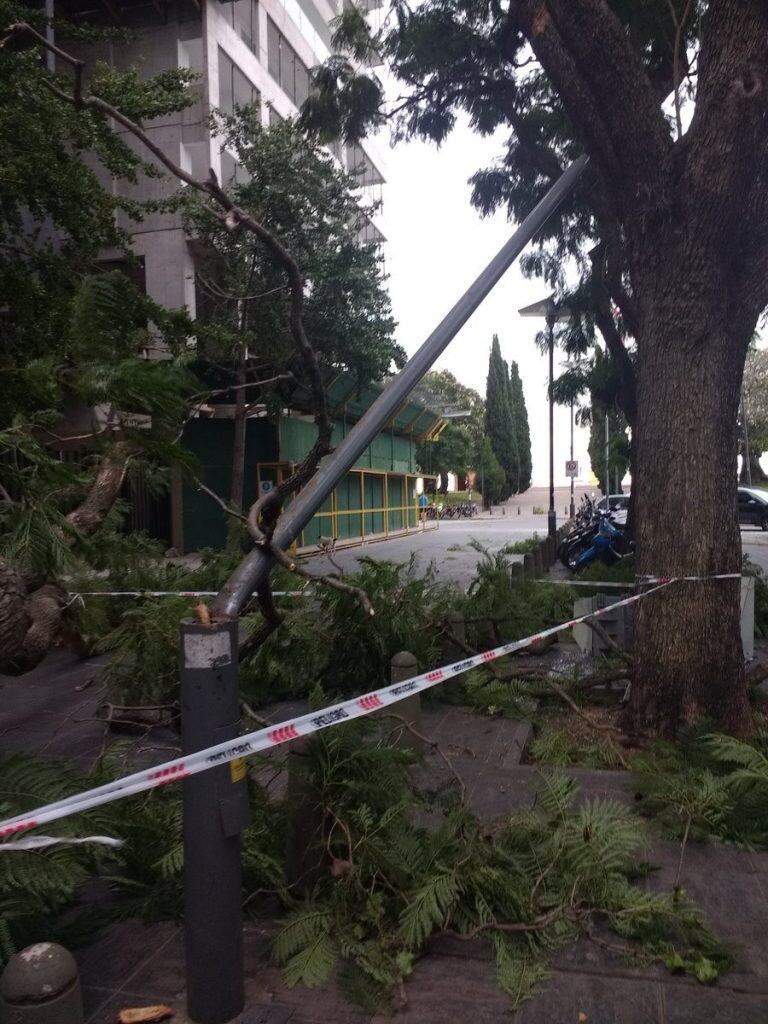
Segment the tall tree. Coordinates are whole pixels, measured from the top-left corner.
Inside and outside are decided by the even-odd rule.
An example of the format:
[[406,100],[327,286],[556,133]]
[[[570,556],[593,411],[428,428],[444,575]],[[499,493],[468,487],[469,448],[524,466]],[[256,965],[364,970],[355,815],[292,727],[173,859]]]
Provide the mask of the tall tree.
[[[604,495],[621,493],[621,482],[629,467],[630,446],[625,416],[618,408],[609,409],[594,403],[591,410],[591,419],[588,451],[592,470]],[[605,428],[606,416],[608,420],[608,479],[606,482],[606,433]]]
[[[768,479],[760,464],[760,457],[768,448],[768,350],[751,349],[747,357],[743,385],[744,402],[743,406],[747,422],[747,436],[749,444],[749,465],[752,483],[765,483]],[[747,463],[745,445],[744,425],[740,414],[739,437],[740,453],[742,458],[740,481],[743,485],[747,482]]]
[[[562,260],[574,256],[592,293],[591,313],[620,372],[623,408],[632,427],[639,572],[678,576],[740,573],[741,554],[736,509],[734,460],[741,377],[748,343],[768,299],[768,7],[762,0],[516,0],[501,8],[484,0],[428,0],[414,9],[396,2],[396,13],[375,40],[404,84],[406,95],[396,101],[403,132],[442,140],[463,108],[480,133],[511,128],[510,143],[497,166],[475,177],[476,199],[485,210],[504,202],[516,217],[528,209],[575,155],[586,152],[591,160],[585,178],[542,233],[543,248],[528,260],[529,268],[562,285]],[[635,731],[675,735],[682,726],[706,715],[718,728],[744,735],[752,729],[739,630],[739,590],[736,580],[723,579],[673,586],[637,606],[635,669],[627,720]],[[314,114],[333,107],[344,130],[388,116],[380,96],[329,65],[319,77]],[[362,50],[362,29],[346,19],[339,34],[353,51]],[[635,339],[637,356],[633,363],[625,336]],[[620,313],[624,338],[613,315],[613,304]]]
[[503,501],[508,497],[506,475],[497,458],[491,445],[490,438],[486,435],[482,440],[479,451],[476,456],[477,479],[483,498],[483,505],[487,508],[491,505]]
[[506,479],[506,491],[504,498],[515,492],[519,476],[518,451],[513,417],[509,397],[509,378],[507,365],[501,354],[498,336],[494,334],[490,352],[486,391],[486,414],[485,427],[494,453],[505,473]]
[[531,486],[532,478],[532,458],[530,432],[528,416],[522,384],[517,363],[512,361],[509,367],[509,392],[518,453],[519,475],[516,490],[520,493],[524,492]]
[[[103,123],[63,104],[42,81],[39,50],[0,48],[0,176],[3,182],[0,229],[0,425],[0,671],[21,672],[37,663],[56,640],[68,598],[57,581],[62,571],[95,564],[98,536],[130,470],[139,464],[154,467],[185,457],[176,440],[187,409],[186,398],[198,388],[187,368],[185,355],[192,324],[184,312],[168,312],[151,301],[133,282],[126,234],[116,227],[121,210],[140,220],[142,204],[125,202],[101,184],[94,165],[98,163],[116,179],[136,179],[146,168],[137,153]],[[187,106],[189,72],[174,71],[140,82],[134,71],[118,75],[101,68],[97,75],[98,88],[109,95],[114,89],[136,117],[154,117]],[[108,246],[123,254],[125,271],[100,272],[98,256]],[[23,11],[4,2],[0,6],[0,31]],[[149,361],[141,353],[160,340],[169,358]],[[58,457],[67,449],[77,460]]]
[[454,473],[459,477],[465,477],[473,466],[475,449],[472,442],[472,436],[467,426],[461,423],[449,423],[436,441],[423,441],[417,445],[416,453],[417,463],[424,472],[439,475],[438,490],[442,493],[448,493],[448,473]]
[[[375,246],[361,242],[360,229],[371,210],[363,204],[357,179],[338,170],[329,155],[287,119],[267,129],[261,124],[258,106],[248,105],[231,116],[215,118],[218,134],[238,160],[240,182],[228,183],[231,197],[242,208],[259,210],[261,221],[288,247],[307,278],[304,320],[323,372],[347,371],[361,387],[381,378],[404,363],[405,353],[393,340],[394,323],[385,284],[382,255]],[[201,346],[201,362],[211,358],[217,366],[228,359],[236,406],[230,504],[242,512],[245,457],[245,422],[252,403],[259,401],[278,406],[279,389],[248,386],[250,381],[292,373],[304,388],[310,385],[288,328],[290,295],[279,260],[252,234],[230,231],[211,216],[209,205],[194,194],[186,210],[186,225],[202,243],[197,282],[206,298],[197,320],[214,341],[212,352]]]

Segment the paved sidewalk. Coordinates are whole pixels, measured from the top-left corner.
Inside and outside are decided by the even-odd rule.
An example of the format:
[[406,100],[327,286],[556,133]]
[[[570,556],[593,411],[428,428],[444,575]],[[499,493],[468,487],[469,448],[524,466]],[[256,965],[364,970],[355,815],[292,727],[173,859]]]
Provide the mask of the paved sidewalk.
[[[710,988],[660,968],[640,969],[586,941],[557,952],[551,977],[514,1018],[521,1024],[729,1024],[766,1024],[768,1020],[768,853],[751,853],[726,846],[689,844],[682,882],[718,934],[735,946],[737,966]],[[165,1002],[175,1007],[174,1024],[189,1024],[185,1015],[183,935],[179,926],[128,921],[114,926],[76,954],[81,970],[87,1024],[113,1024],[120,1009]],[[24,679],[0,679],[0,741],[3,750],[24,749],[84,761],[97,754],[103,742],[103,724],[92,720],[100,689],[96,681],[81,690],[100,662],[81,663],[60,651]],[[466,782],[468,803],[485,821],[528,801],[537,780],[536,767],[516,763],[526,738],[523,724],[481,716],[460,708],[436,704],[424,708],[423,732],[438,738]],[[408,1004],[393,1019],[408,1024],[488,1024],[510,1018],[508,999],[495,984],[493,967],[483,944],[442,938],[434,941],[404,986]],[[272,918],[248,922],[244,928],[247,1008],[236,1024],[384,1024],[385,1017],[368,1015],[348,1004],[333,983],[313,991],[285,988],[279,971],[268,962],[268,944],[277,924]],[[633,803],[630,781],[625,772],[574,770],[583,798],[603,796]],[[647,881],[648,886],[669,889],[676,873],[679,845],[658,838],[646,856],[658,869]],[[428,781],[450,778],[442,760],[430,750],[420,771]],[[162,761],[173,736],[142,742],[142,757]],[[108,898],[100,882],[93,889]]]

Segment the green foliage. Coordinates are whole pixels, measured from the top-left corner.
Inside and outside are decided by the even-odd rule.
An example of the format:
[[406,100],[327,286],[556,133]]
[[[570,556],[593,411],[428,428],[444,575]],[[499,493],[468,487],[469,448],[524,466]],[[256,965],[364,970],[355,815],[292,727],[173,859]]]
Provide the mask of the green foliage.
[[461,423],[450,423],[444,429],[437,440],[426,440],[418,443],[416,450],[417,463],[422,470],[428,474],[436,474],[441,478],[438,482],[438,487],[443,492],[447,491],[448,481],[447,474],[451,472],[464,476],[468,473],[474,461],[474,454],[470,430]]
[[340,961],[343,990],[353,997],[362,995],[367,1010],[387,1007],[398,984],[409,972],[431,936],[447,931],[490,943],[498,981],[517,1007],[546,974],[549,952],[591,930],[597,918],[604,919],[617,934],[636,941],[625,950],[645,960],[658,960],[706,980],[729,965],[729,957],[681,894],[649,894],[631,884],[644,838],[641,824],[625,806],[606,800],[591,800],[574,807],[575,784],[557,775],[547,775],[531,806],[512,814],[490,834],[452,795],[440,793],[428,806],[431,828],[419,825],[421,796],[412,790],[406,771],[410,756],[382,745],[373,723],[366,721],[332,729],[313,738],[301,769],[324,814],[323,832],[315,837],[317,855],[327,865],[309,900],[297,901],[273,945],[273,956],[285,969],[286,983],[314,986],[327,981]]
[[[218,116],[214,122],[241,167],[239,182],[224,182],[236,203],[257,213],[260,220],[292,254],[306,282],[303,319],[306,330],[324,368],[349,371],[361,384],[377,380],[404,362],[404,352],[393,340],[394,323],[386,290],[382,258],[376,247],[360,243],[359,233],[373,210],[362,201],[358,179],[337,170],[331,157],[287,119],[268,129],[261,125],[258,109],[246,106],[231,117]],[[210,263],[201,265],[202,280],[215,280],[217,288],[198,315],[203,324],[216,332],[213,350],[200,355],[219,363],[222,353],[244,345],[270,367],[292,370],[302,384],[307,384],[289,329],[290,297],[285,285],[285,270],[251,233],[226,231],[197,197],[191,197],[185,220],[210,250]]]
[[437,661],[439,623],[445,612],[460,598],[450,588],[436,583],[434,571],[430,569],[424,577],[417,575],[415,559],[400,564],[361,557],[359,573],[345,576],[345,580],[366,591],[376,614],[371,618],[353,596],[328,588],[319,588],[316,603],[305,602],[288,607],[284,623],[243,667],[242,675],[245,692],[262,700],[269,694],[306,694],[318,681],[331,693],[363,692],[387,683],[391,658],[401,650],[410,651],[424,669]]
[[512,361],[509,367],[509,401],[517,444],[519,465],[519,475],[516,488],[516,492],[524,492],[531,486],[532,474],[532,460],[530,431],[526,406],[522,383],[516,362]]
[[[626,417],[620,410],[607,411],[593,405],[588,451],[593,472],[598,479],[603,494],[616,493],[616,479],[620,485],[629,467],[630,461],[630,447]],[[610,478],[606,488],[605,429],[605,420],[607,414],[609,423],[608,468]]]
[[[69,933],[60,920],[62,913],[73,906],[79,888],[101,864],[103,847],[83,845],[79,846],[61,846],[32,851],[8,852],[0,855],[0,966],[16,952],[33,942],[58,939],[66,943]],[[18,754],[0,758],[0,818],[10,817],[63,798],[83,787],[83,775],[68,765],[34,759],[27,755]],[[74,837],[93,834],[109,827],[103,810],[99,809],[88,814],[68,817],[59,823],[58,835]]]
[[614,744],[607,739],[601,739],[585,744],[577,744],[570,738],[565,730],[545,726],[538,733],[530,744],[529,753],[534,762],[555,767],[563,767],[574,765],[591,768],[616,768],[621,765]]
[[[182,794],[180,786],[160,788],[131,800],[129,814],[122,801],[56,822],[55,835],[71,837],[102,833],[123,840],[123,845],[106,853],[100,845],[57,846],[35,851],[6,853],[0,856],[0,965],[18,950],[31,943],[58,939],[66,944],[93,939],[94,929],[115,918],[181,919],[183,887]],[[0,759],[0,814],[3,819],[125,775],[129,752],[120,745],[111,747],[89,776],[63,763],[20,754]],[[252,778],[248,781],[252,823],[243,833],[243,880],[246,891],[283,891],[282,853],[284,837],[282,805],[267,800],[264,791]],[[116,896],[107,909],[80,906],[75,914],[79,887],[95,874],[108,881]]]
[[505,551],[511,554],[521,554],[532,553],[539,545],[542,539],[536,531],[532,536],[523,540],[512,543],[505,546]]
[[[111,863],[103,870],[118,898],[110,915],[124,919],[135,917],[153,920],[168,918],[180,920],[183,912],[183,878],[182,791],[179,785],[159,788],[132,799],[128,815],[120,803],[109,805],[109,833],[123,840],[123,845],[113,854]],[[247,781],[252,822],[242,834],[243,889],[250,894],[264,890],[282,892],[284,884],[282,858],[285,837],[282,805],[268,800],[262,788],[250,775]],[[94,784],[111,780],[125,773],[125,751],[113,746],[97,768]]]
[[520,455],[513,410],[510,404],[510,390],[508,366],[501,356],[498,336],[494,334],[490,353],[486,392],[486,413],[485,430],[490,440],[492,449],[505,473],[507,486],[505,498],[519,490],[520,474]]
[[693,839],[710,838],[735,842],[751,848],[768,848],[768,732],[762,729],[757,732],[753,743],[746,743],[726,736],[708,734],[704,724],[686,731],[675,744],[658,742],[649,751],[636,755],[632,761],[633,777],[642,801],[641,808],[645,813],[652,814],[672,833],[678,835],[688,832]]
[[143,704],[157,705],[176,703],[179,699],[178,651],[180,620],[191,615],[192,600],[179,597],[138,600],[123,613],[120,624],[98,642],[98,650],[112,654],[104,673],[110,699],[114,703],[131,706]]
[[[469,644],[474,647],[491,646],[490,641],[501,643],[523,638],[569,618],[571,599],[566,588],[512,578],[510,550],[505,547],[493,553],[474,540],[470,545],[483,556],[477,563],[476,575],[468,588],[463,608],[469,620],[468,627]],[[492,630],[489,635],[487,622],[492,623]]]
[[484,436],[479,453],[476,457],[475,462],[478,469],[478,475],[477,480],[483,491],[483,499],[486,506],[504,501],[508,495],[507,491],[506,478],[504,471],[492,447],[490,437]]

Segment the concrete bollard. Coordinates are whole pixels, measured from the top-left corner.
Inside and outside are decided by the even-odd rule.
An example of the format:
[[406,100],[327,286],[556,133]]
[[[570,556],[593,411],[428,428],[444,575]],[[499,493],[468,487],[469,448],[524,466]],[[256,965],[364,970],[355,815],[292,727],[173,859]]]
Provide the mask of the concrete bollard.
[[533,553],[527,551],[523,556],[523,574],[524,578],[529,579],[535,575],[535,561]]
[[539,576],[543,573],[543,556],[541,543],[537,543],[533,550],[534,566],[534,575]]
[[84,1016],[77,964],[69,951],[54,943],[42,942],[27,947],[10,960],[0,978],[0,1024],[83,1024]]
[[[416,731],[421,732],[421,700],[419,692],[406,696],[380,713],[384,717],[388,714],[395,714],[406,720]],[[390,664],[390,679],[393,684],[409,679],[418,674],[417,660],[411,652],[401,651],[394,655]],[[390,721],[386,724],[392,729],[389,741],[389,745],[403,749],[410,749],[419,754],[423,752],[423,742],[406,728],[395,721]]]
[[524,567],[522,561],[515,561],[510,566],[510,577],[512,581],[518,581],[522,579],[524,574]]
[[546,545],[546,567],[549,568],[554,564],[556,547],[555,540],[553,537],[548,537]]

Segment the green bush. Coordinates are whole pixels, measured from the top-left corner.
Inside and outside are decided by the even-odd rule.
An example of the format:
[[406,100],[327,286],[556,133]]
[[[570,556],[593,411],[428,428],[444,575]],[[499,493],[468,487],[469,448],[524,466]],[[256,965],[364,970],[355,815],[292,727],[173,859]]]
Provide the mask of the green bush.
[[626,807],[609,800],[592,800],[574,808],[575,785],[563,777],[547,774],[531,806],[511,815],[493,831],[488,830],[455,798],[445,793],[429,806],[431,828],[420,826],[414,813],[424,799],[412,789],[407,772],[411,757],[405,752],[381,746],[370,720],[319,733],[311,739],[303,770],[324,814],[324,827],[314,840],[318,858],[325,858],[326,868],[309,901],[296,900],[272,947],[275,960],[284,967],[286,984],[312,987],[326,982],[339,964],[342,989],[371,1013],[390,1006],[396,989],[435,934],[456,933],[489,943],[498,982],[517,1007],[548,972],[550,952],[589,932],[598,918],[632,943],[624,949],[642,962],[657,960],[708,981],[730,965],[730,957],[680,893],[649,894],[630,881],[638,872],[636,857],[645,844],[642,825]]

